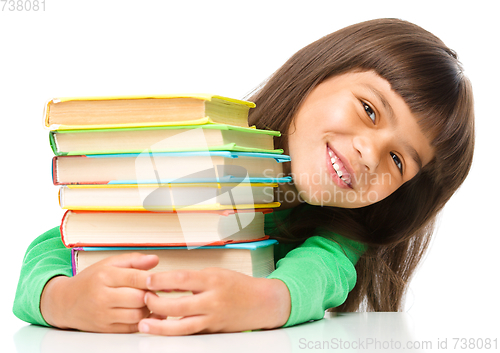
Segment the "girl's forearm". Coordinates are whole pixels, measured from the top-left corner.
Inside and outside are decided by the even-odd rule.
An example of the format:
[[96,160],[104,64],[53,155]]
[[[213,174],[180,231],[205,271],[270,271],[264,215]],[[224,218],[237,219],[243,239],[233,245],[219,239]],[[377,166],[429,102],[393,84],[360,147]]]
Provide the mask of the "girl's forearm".
[[290,294],[288,288],[283,281],[276,279],[266,279],[263,283],[263,296],[267,314],[266,316],[267,322],[262,329],[269,329],[281,327],[287,322],[291,311],[291,303]]
[[70,328],[63,323],[65,308],[64,307],[65,302],[64,293],[66,285],[70,278],[65,276],[56,276],[47,282],[42,293],[40,303],[40,310],[44,319],[49,325],[63,329]]

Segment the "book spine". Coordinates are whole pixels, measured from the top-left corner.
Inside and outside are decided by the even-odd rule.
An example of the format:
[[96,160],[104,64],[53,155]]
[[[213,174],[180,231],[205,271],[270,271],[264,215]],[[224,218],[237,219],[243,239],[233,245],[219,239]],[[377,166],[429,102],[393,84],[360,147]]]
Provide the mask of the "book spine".
[[53,157],[52,162],[52,176],[53,184],[55,185],[59,185],[58,181],[57,180],[57,157]]
[[49,134],[49,140],[51,148],[54,154],[54,155],[59,156],[68,155],[68,153],[66,152],[61,152],[58,145],[58,138],[57,140],[58,135],[57,131],[50,131]]
[[81,250],[81,248],[72,248],[71,251],[71,257],[72,275],[75,276],[76,274],[76,261],[77,251]]
[[61,239],[65,247],[69,248],[72,247],[68,244],[67,243],[65,238],[66,230],[66,222],[67,224],[68,217],[71,212],[72,211],[68,210],[64,213],[62,220],[61,219],[60,229]]
[[64,192],[63,187],[60,187],[58,191],[58,197],[59,205],[61,209],[64,209],[64,200],[63,202],[64,196]]
[[50,146],[54,154],[55,155],[59,155],[57,144],[56,140],[55,139],[54,132],[49,132],[49,140]]
[[52,101],[53,100],[49,100],[45,105],[43,115],[43,124],[45,128],[49,128],[49,121],[50,105]]

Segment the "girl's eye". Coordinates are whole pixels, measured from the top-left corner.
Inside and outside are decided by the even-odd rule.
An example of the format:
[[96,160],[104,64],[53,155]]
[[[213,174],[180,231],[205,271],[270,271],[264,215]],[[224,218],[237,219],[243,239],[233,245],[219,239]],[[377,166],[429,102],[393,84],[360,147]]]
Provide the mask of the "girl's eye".
[[391,152],[390,154],[394,162],[398,168],[401,174],[403,174],[403,166],[401,161],[399,157],[395,154]]
[[362,103],[363,107],[365,111],[374,124],[375,124],[376,118],[375,112],[373,110],[369,105],[363,102]]

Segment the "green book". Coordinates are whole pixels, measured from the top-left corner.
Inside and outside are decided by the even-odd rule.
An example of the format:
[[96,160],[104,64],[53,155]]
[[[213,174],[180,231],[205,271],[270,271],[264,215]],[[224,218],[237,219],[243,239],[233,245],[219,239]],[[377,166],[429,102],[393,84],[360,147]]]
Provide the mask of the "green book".
[[283,153],[282,149],[274,149],[274,143],[273,138],[281,135],[276,131],[240,127],[222,124],[208,124],[202,125],[165,126],[157,127],[123,128],[67,130],[50,131],[50,143],[54,154],[58,156],[69,155],[110,154],[125,153],[160,152],[218,151],[256,152],[265,153]]

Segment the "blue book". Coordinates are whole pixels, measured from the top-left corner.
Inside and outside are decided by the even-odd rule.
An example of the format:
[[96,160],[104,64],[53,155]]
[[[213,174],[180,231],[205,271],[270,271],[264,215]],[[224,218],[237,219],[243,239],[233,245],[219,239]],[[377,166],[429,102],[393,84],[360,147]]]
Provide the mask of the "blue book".
[[204,151],[202,152],[175,152],[157,153],[147,152],[136,154],[111,154],[76,156],[57,156],[53,158],[53,181],[55,185],[68,185],[117,184],[154,184],[158,185],[172,183],[240,183],[283,183],[290,182],[292,178],[284,176],[283,172],[282,163],[290,161],[290,156],[279,154],[250,152]]
[[161,247],[81,247],[72,249],[72,259],[73,275],[77,274],[91,265],[108,257],[129,252],[137,252],[147,254],[156,254],[160,260],[158,265],[150,271],[159,272],[182,269],[197,270],[212,267],[224,268],[255,277],[266,277],[275,269],[273,251],[273,246],[278,242],[272,238],[267,240],[239,243],[232,243],[224,245],[191,247],[187,246]]

